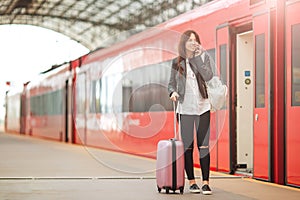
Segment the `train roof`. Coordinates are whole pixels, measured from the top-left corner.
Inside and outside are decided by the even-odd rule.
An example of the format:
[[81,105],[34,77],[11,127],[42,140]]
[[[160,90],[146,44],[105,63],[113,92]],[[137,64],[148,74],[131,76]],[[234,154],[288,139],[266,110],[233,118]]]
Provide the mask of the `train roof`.
[[[127,51],[129,46],[132,48],[138,48],[148,40],[151,40],[151,38],[159,38],[162,34],[166,34],[177,35],[172,38],[178,38],[184,30],[185,24],[190,24],[191,21],[195,21],[203,17],[203,22],[200,23],[205,24],[205,21],[216,21],[229,22],[233,19],[238,19],[239,17],[243,17],[243,15],[250,15],[256,10],[270,6],[274,6],[276,2],[270,0],[265,2],[263,6],[250,5],[252,1],[242,0],[216,0],[208,3],[204,5],[180,15],[163,23],[131,36],[126,40],[106,48],[97,50],[90,53],[85,61],[85,63],[95,62],[94,61],[116,56],[122,52]],[[206,17],[210,17],[217,12],[223,12],[222,16],[215,16],[211,18],[204,18]],[[153,41],[150,42],[153,46]]]
[[[223,11],[227,12],[226,17],[230,16],[233,18],[238,18],[242,15],[247,13],[241,13],[238,8],[242,8],[247,11],[251,8],[251,1],[241,0],[216,0],[208,3],[204,5],[180,15],[163,23],[136,34],[121,42],[115,44],[109,47],[96,50],[75,60],[71,62],[72,67],[84,66],[94,62],[99,62],[116,57],[122,55],[127,52],[134,49],[145,48],[151,49],[152,48],[162,48],[161,44],[153,42],[158,38],[164,40],[168,39],[171,45],[162,47],[167,49],[167,51],[170,51],[170,56],[167,57],[167,59],[177,56],[177,44],[173,41],[177,41],[179,37],[183,31],[184,24],[188,24],[192,21],[194,21],[203,17],[209,17],[213,14],[219,11]],[[271,0],[265,2],[265,4],[272,4]],[[230,21],[230,18],[224,18],[224,21]],[[231,8],[237,11],[237,13],[232,14],[234,11],[229,8]],[[162,37],[166,34],[172,35],[167,37]],[[214,41],[210,41],[210,43],[214,44]],[[151,46],[143,46],[147,44]],[[80,64],[77,63],[80,59]],[[158,60],[159,62],[164,60]],[[46,74],[49,75],[48,71]],[[53,73],[51,69],[51,73]]]
[[33,87],[45,86],[49,85],[49,84],[53,86],[53,84],[56,85],[60,85],[62,78],[63,82],[65,81],[70,74],[69,69],[70,63],[64,63],[51,69],[41,73],[34,78],[33,80],[28,83],[27,88],[30,89],[35,88]]

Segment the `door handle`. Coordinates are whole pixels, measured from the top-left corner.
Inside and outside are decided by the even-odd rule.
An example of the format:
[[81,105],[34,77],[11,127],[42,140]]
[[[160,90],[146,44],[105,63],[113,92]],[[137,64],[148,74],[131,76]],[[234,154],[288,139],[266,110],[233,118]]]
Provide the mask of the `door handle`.
[[255,121],[258,121],[258,114],[255,114]]

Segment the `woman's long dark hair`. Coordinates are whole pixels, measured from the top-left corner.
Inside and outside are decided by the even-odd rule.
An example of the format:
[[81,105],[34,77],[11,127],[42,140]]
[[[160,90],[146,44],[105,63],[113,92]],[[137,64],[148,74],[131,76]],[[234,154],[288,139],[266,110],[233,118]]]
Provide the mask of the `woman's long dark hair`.
[[[198,34],[193,30],[186,30],[181,36],[178,47],[178,51],[179,55],[177,61],[177,70],[182,76],[184,72],[183,66],[182,68],[181,63],[181,61],[185,61],[186,59],[186,42],[187,42],[193,33],[195,36],[196,41],[200,44],[201,44],[200,38]],[[203,98],[208,98],[207,89],[206,84],[203,78],[200,73],[197,73],[196,76],[198,80],[198,84],[200,93]]]

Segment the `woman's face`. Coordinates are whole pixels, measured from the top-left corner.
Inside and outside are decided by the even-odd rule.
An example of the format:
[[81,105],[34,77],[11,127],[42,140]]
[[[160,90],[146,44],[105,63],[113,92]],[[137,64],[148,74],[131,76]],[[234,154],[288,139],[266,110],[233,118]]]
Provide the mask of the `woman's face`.
[[194,34],[192,33],[190,36],[190,37],[187,41],[185,45],[186,50],[192,52],[194,52],[198,46],[199,45],[197,41],[196,42],[196,38]]

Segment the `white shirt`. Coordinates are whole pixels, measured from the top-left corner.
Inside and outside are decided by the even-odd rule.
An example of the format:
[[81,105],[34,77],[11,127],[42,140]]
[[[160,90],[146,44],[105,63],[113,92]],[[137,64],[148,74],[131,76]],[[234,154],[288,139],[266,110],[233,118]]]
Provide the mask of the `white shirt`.
[[186,71],[187,69],[186,84],[184,100],[181,105],[177,107],[177,113],[188,115],[200,115],[210,110],[211,106],[209,100],[202,97],[200,93],[197,80],[195,75],[190,66],[188,59],[186,59]]

